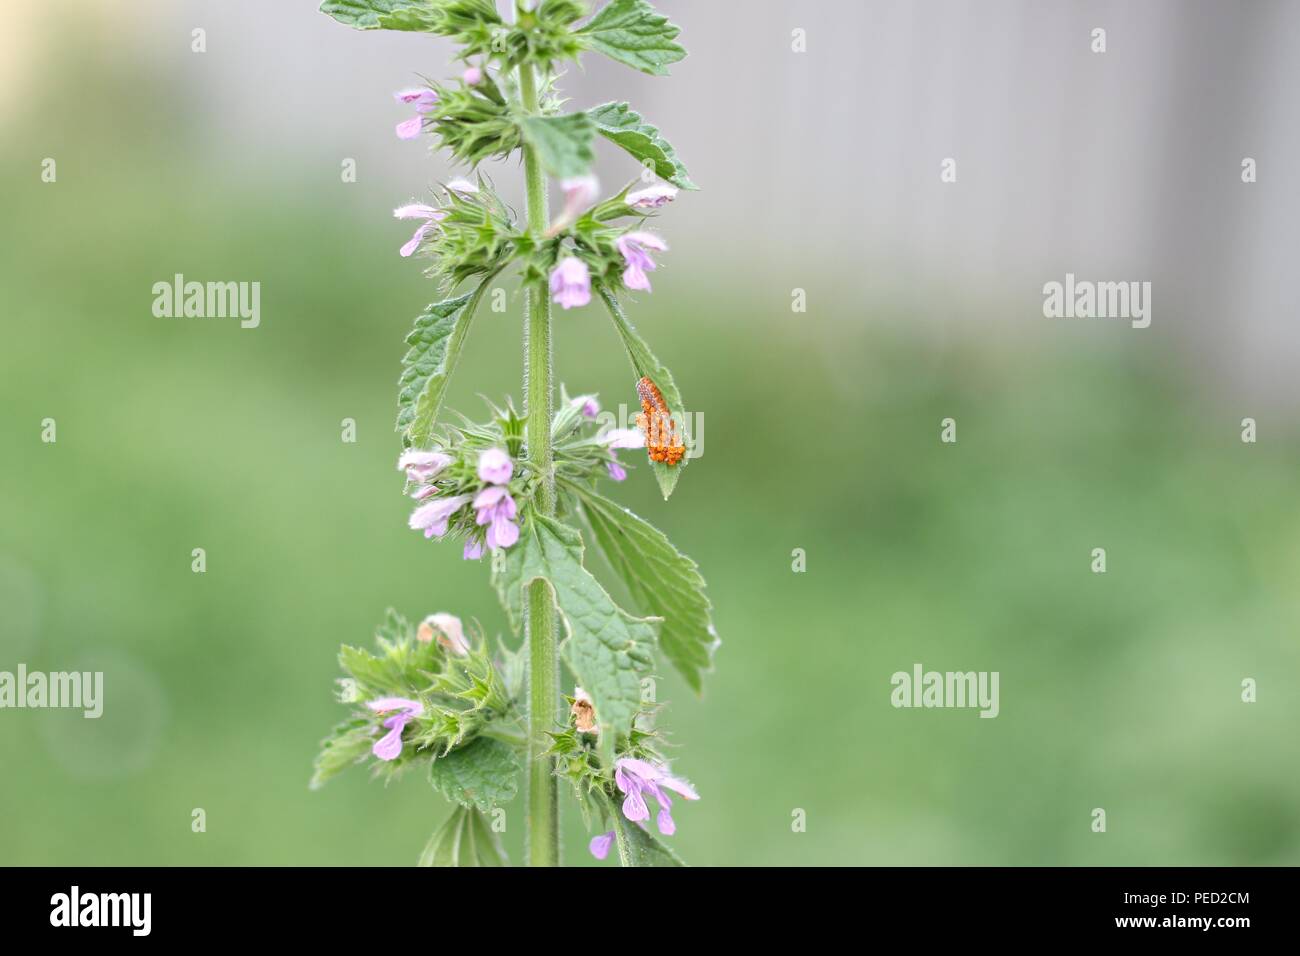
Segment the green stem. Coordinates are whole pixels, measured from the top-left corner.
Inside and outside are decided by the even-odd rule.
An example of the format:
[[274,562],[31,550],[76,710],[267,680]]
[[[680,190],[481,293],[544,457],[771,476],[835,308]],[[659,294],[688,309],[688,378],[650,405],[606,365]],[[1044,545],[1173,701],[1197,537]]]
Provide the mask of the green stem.
[[[529,586],[527,621],[529,664],[527,859],[530,866],[555,866],[559,864],[558,781],[554,774],[553,759],[545,755],[550,745],[546,734],[558,725],[560,695],[554,600],[549,583],[539,578]],[[556,503],[551,425],[552,415],[551,323],[550,302],[545,285],[534,281],[526,290],[525,346],[526,350],[525,380],[528,462],[541,479],[534,504],[543,515],[554,516]],[[528,230],[538,240],[547,227],[547,181],[534,150],[523,147]],[[539,111],[537,80],[531,64],[519,67],[519,85],[523,109],[531,114]]]

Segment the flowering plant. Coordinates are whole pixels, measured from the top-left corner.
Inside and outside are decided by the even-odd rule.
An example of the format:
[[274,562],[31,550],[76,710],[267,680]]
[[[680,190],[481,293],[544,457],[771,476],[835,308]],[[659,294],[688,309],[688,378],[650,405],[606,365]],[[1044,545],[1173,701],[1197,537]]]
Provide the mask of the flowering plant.
[[[628,478],[621,450],[641,448],[666,500],[693,452],[679,390],[622,309],[627,292],[647,292],[666,241],[647,224],[683,190],[696,189],[671,145],[625,102],[568,112],[555,86],[562,65],[594,52],[657,76],[685,55],[673,25],[644,0],[610,0],[593,13],[584,0],[513,0],[512,17],[503,19],[494,0],[325,0],[321,11],[353,28],[415,31],[450,38],[458,45],[459,75],[395,94],[406,115],[395,129],[403,141],[428,135],[469,173],[395,209],[394,216],[417,224],[399,255],[426,257],[444,296],[415,319],[399,380],[397,428],[403,444],[397,464],[413,503],[408,526],[428,538],[461,540],[465,560],[491,556],[491,579],[516,638],[491,649],[485,636],[447,611],[430,614],[414,624],[391,610],[377,634],[378,652],[343,646],[340,700],[354,712],[323,741],[312,786],[362,762],[387,779],[415,765],[455,808],[419,858],[424,865],[501,865],[500,809],[526,781],[527,860],[532,865],[558,865],[559,782],[568,782],[593,836],[590,852],[603,861],[615,845],[622,865],[681,864],[661,838],[675,833],[672,799],[697,800],[693,786],[668,768],[651,677],[657,650],[698,693],[718,642],[698,567],[650,524],[600,494],[601,482]],[[481,298],[508,268],[517,272],[525,303],[523,412],[490,404],[486,422],[443,416],[442,403]],[[610,427],[595,395],[553,397],[551,309],[582,310],[595,300],[608,312],[632,366],[641,409],[635,429]],[[641,166],[641,174],[604,198],[591,169],[598,137],[622,149]],[[526,214],[520,221],[478,164],[522,153]],[[587,565],[588,551],[602,555],[607,578],[629,597],[633,608],[622,607]],[[563,202],[553,218],[548,209],[548,177],[557,181]],[[572,694],[561,694],[561,666],[572,675]]]

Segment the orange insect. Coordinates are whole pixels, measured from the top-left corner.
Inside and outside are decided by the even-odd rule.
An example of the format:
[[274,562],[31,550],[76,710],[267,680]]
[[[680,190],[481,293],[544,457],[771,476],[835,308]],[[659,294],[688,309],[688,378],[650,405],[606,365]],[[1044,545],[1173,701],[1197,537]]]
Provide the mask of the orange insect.
[[662,462],[669,466],[676,466],[684,457],[685,447],[660,390],[649,377],[643,377],[637,383],[636,387],[643,411],[637,418],[637,424],[645,438],[649,459],[653,462]]

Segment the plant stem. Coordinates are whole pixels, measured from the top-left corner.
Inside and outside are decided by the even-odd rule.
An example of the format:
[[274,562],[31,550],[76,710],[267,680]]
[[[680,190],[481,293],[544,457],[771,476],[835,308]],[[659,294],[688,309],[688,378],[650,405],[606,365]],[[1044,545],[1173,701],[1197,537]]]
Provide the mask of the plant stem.
[[[527,859],[529,866],[555,866],[559,864],[558,818],[558,782],[554,774],[553,759],[544,755],[550,746],[546,733],[556,728],[559,711],[559,678],[554,601],[549,583],[538,578],[529,586],[527,621],[529,664]],[[525,346],[526,350],[525,379],[527,446],[530,465],[542,479],[534,505],[543,515],[554,516],[556,503],[551,426],[552,414],[551,323],[550,302],[545,284],[534,282],[526,290]],[[547,226],[547,180],[534,151],[525,145],[523,152],[526,183],[526,208],[529,232],[539,240]],[[519,67],[519,85],[523,110],[537,114],[539,103],[536,76],[531,65],[525,64]]]

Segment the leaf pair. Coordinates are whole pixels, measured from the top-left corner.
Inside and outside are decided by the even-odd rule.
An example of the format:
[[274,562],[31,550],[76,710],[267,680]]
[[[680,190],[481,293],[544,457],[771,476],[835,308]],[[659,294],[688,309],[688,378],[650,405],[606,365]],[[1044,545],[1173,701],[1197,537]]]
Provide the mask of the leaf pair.
[[418,865],[422,867],[500,867],[508,865],[506,853],[482,814],[475,810],[459,806],[439,829],[435,831],[420,856]]
[[720,643],[711,619],[712,605],[704,590],[705,582],[695,562],[677,550],[661,531],[620,505],[585,488],[573,486],[597,545],[642,612],[662,618],[658,635],[659,649],[697,693],[702,691],[703,675],[712,668],[712,656]]
[[[320,11],[342,23],[360,30],[385,29],[436,33],[481,45],[502,22],[490,0],[324,0]],[[581,48],[593,50],[640,71],[655,75],[667,75],[667,66],[684,58],[687,51],[674,41],[680,30],[644,0],[612,0],[585,24],[571,33]],[[570,45],[565,54],[575,57],[580,50]]]
[[598,291],[610,314],[637,378],[649,377],[658,387],[687,448],[687,453],[678,465],[670,466],[661,462],[651,462],[651,468],[665,500],[671,495],[682,471],[688,462],[692,440],[685,427],[685,412],[680,393],[670,371],[662,365],[631,324],[614,294],[601,285]]
[[414,328],[405,339],[409,349],[403,359],[399,381],[397,430],[403,433],[407,444],[420,449],[427,446],[445,395],[446,387],[460,355],[476,309],[491,280],[495,277],[495,273],[486,278],[473,292],[432,304],[416,319]]
[[535,151],[543,167],[554,177],[568,178],[586,175],[594,160],[592,141],[596,132],[622,148],[644,168],[651,169],[659,177],[681,188],[693,190],[697,188],[672,146],[653,125],[649,124],[625,102],[608,102],[585,112],[561,115],[524,117],[520,123],[520,132],[524,141]]
[[584,547],[578,531],[544,515],[533,514],[522,530],[520,539],[493,568],[493,583],[516,631],[523,627],[525,591],[538,578],[549,583],[566,634],[559,651],[580,684],[593,698],[597,719],[603,729],[599,739],[605,756],[612,756],[615,733],[628,731],[641,705],[641,678],[649,673],[653,663],[654,619],[637,617],[620,608],[584,566]]
[[433,759],[429,771],[431,785],[447,799],[464,807],[486,812],[513,799],[517,792],[518,778],[522,765],[514,749],[504,742],[487,736],[478,736],[465,745]]

